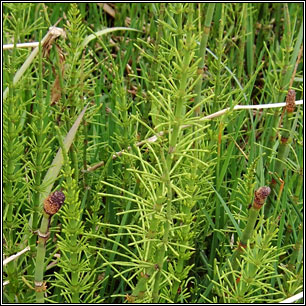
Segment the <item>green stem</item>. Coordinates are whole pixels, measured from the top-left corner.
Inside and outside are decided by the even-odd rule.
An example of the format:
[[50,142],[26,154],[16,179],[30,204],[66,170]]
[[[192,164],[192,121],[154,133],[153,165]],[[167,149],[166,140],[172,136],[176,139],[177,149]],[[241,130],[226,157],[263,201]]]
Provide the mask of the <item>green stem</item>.
[[137,301],[141,301],[141,300],[144,296],[146,291],[147,291],[146,285],[149,277],[149,275],[145,274],[142,273],[134,290],[133,291],[132,295],[133,299],[133,303],[137,298]]
[[46,245],[47,235],[49,227],[49,219],[52,217],[50,216],[44,212],[43,213],[43,217],[39,231],[38,239],[37,252],[35,270],[34,279],[36,294],[36,303],[44,303],[44,286],[43,282],[44,272],[44,263],[46,251]]
[[221,3],[221,16],[219,26],[219,34],[217,42],[217,57],[216,70],[215,87],[214,104],[216,107],[219,97],[220,99],[220,90],[222,86],[220,79],[221,77],[222,65],[221,61],[224,53],[224,38],[223,40],[224,32],[224,25],[225,7],[224,3]]
[[247,224],[243,232],[241,239],[241,243],[245,245],[247,245],[247,242],[250,238],[253,232],[254,227],[259,213],[259,210],[255,209],[256,208],[251,207],[249,211],[249,214]]
[[[192,42],[193,42],[191,33],[187,32],[184,56],[183,62],[181,68],[181,76],[179,89],[177,93],[178,97],[176,101],[175,120],[172,133],[170,134],[169,153],[167,157],[167,166],[169,170],[171,167],[172,160],[178,138],[182,119],[185,113],[185,95],[187,83],[188,75],[187,71],[188,71],[191,60],[193,56],[192,53]],[[192,24],[192,13],[190,9],[187,23],[190,27]],[[178,31],[183,30],[179,28]]]
[[253,233],[255,224],[259,213],[259,211],[264,203],[267,197],[270,193],[271,191],[269,187],[260,187],[255,193],[255,197],[253,205],[249,210],[249,214],[246,227],[245,228],[242,235],[240,242],[231,259],[231,263],[233,268],[233,270],[237,270],[238,266],[239,266],[238,261],[240,261],[241,254],[243,254],[243,248],[246,248],[248,240],[250,239]]
[[165,257],[166,249],[166,244],[167,246],[170,230],[170,223],[172,219],[171,211],[172,195],[172,189],[170,179],[169,171],[167,163],[165,159],[163,151],[161,151],[161,155],[163,166],[163,174],[165,179],[165,183],[167,190],[167,197],[166,216],[166,220],[164,223],[164,235],[163,239],[162,244],[158,252],[157,256],[158,272],[156,273],[154,285],[152,295],[153,299],[153,303],[157,303],[159,300],[160,278],[163,267]]
[[[150,224],[149,233],[148,231],[149,238],[156,238],[158,229],[158,224],[159,226],[160,220],[155,216],[161,212],[162,207],[164,199],[161,195],[162,193],[162,185],[158,188],[157,193],[157,200],[153,208],[156,212],[152,217]],[[133,290],[132,297],[137,299],[137,301],[141,301],[144,296],[145,291],[147,291],[146,284],[149,279],[154,273],[156,269],[157,268],[153,267],[146,270],[144,274],[143,271],[139,279],[135,289]],[[156,253],[151,254],[147,260],[148,260],[154,263],[158,262],[159,260],[157,251],[154,252]],[[147,248],[150,250],[155,246],[152,246],[151,242],[148,242]]]
[[[160,112],[160,106],[156,103],[146,103],[144,107],[145,109],[144,114],[144,118],[147,119],[149,114],[150,106],[151,104],[151,109],[153,126],[158,126],[159,122],[160,124],[160,119],[153,114],[159,114]],[[156,84],[159,74],[161,65],[160,61],[153,61],[151,68],[152,74],[149,75],[149,81],[150,79],[149,86],[148,91],[151,90],[152,85],[150,84]],[[162,22],[158,22],[158,29],[156,33],[156,41],[153,53],[155,59],[156,57],[157,59],[159,47],[163,32],[163,26]],[[165,3],[160,3],[159,15],[159,19],[160,21],[164,21],[165,6]],[[156,129],[157,132],[161,132],[162,128],[161,126],[160,128]],[[142,130],[145,127],[141,127]]]
[[[113,148],[113,135],[115,131],[115,123],[113,117],[112,111],[114,111],[116,106],[116,101],[112,99],[111,104],[111,111],[108,115],[108,142],[109,148]],[[105,219],[105,223],[110,222],[111,224],[115,224],[115,215],[114,206],[110,197],[106,198]],[[110,160],[110,161],[107,168],[107,175],[110,179],[113,175],[113,160]],[[111,194],[114,192],[113,191],[112,187],[108,186],[107,187],[107,193]]]
[[[72,303],[80,303],[80,297],[79,299],[80,289],[80,282],[78,268],[79,263],[78,256],[78,251],[75,251],[70,254],[71,274],[72,297]],[[77,249],[78,240],[76,235],[71,235],[70,240],[71,238],[71,246],[76,249]],[[71,224],[71,228],[78,226],[77,224],[74,225],[72,224],[77,222],[72,220]]]
[[244,63],[245,43],[246,39],[247,23],[247,17],[248,19],[247,12],[247,8],[248,4],[247,3],[243,3],[242,5],[241,20],[242,25],[241,30],[241,36],[239,46],[239,62],[238,66],[237,77],[239,81],[242,81],[242,75],[244,68]]
[[296,205],[299,199],[301,194],[302,194],[304,178],[303,175],[303,165],[301,165],[300,171],[299,171],[297,180],[296,189],[294,195],[294,204]]
[[297,267],[295,266],[299,263],[300,264],[298,261],[298,259],[301,254],[303,247],[303,223],[301,223],[298,228],[298,234],[295,245],[294,245],[292,254],[291,254],[289,262],[289,267],[292,271],[294,266],[296,269]]
[[[286,101],[287,101],[286,110],[285,114],[284,115],[283,128],[281,131],[281,141],[279,146],[278,155],[278,159],[276,160],[275,167],[276,171],[279,176],[281,176],[282,172],[283,172],[285,159],[287,158],[289,150],[289,144],[291,143],[292,139],[292,135],[293,133],[291,132],[293,113],[294,115],[295,97],[295,91],[293,90],[289,90],[288,93]],[[291,105],[287,105],[291,103],[293,104]]]
[[247,242],[250,238],[253,233],[254,227],[258,216],[259,210],[255,209],[252,206],[249,211],[249,214],[247,224],[243,232],[243,234],[240,242],[238,247],[235,251],[231,259],[233,270],[237,270],[238,266],[239,266],[238,261],[240,261],[240,258],[244,251],[243,248],[246,248],[247,244]]
[[249,3],[250,14],[248,14],[247,23],[247,32],[248,34],[246,39],[247,39],[246,51],[247,59],[247,65],[249,77],[250,77],[253,75],[254,71],[254,35],[253,16],[252,12],[253,10],[253,4]]
[[[283,124],[283,128],[280,132],[281,136],[280,144],[279,144],[277,160],[276,160],[274,168],[276,173],[278,177],[282,178],[285,165],[285,161],[289,153],[289,146],[292,141],[293,129],[295,128],[294,121],[292,120],[294,112],[295,102],[295,92],[289,89],[286,101],[286,110],[284,116]],[[265,209],[265,217],[269,216],[271,205],[272,207],[272,197],[270,197],[267,202]],[[276,190],[276,185],[273,180],[270,187],[273,195]],[[290,105],[291,102],[291,107]]]
[[[201,59],[198,65],[198,75],[202,75],[205,63],[205,59],[207,43],[210,31],[211,23],[213,16],[215,5],[215,3],[210,3],[206,5],[208,6],[206,16],[205,16],[203,32],[202,37],[200,44],[200,47],[198,57]],[[195,100],[195,105],[199,104],[201,100],[202,79],[201,77],[195,87],[195,91],[196,95]],[[201,112],[202,107],[198,107],[195,111],[195,116],[199,116]]]
[[[45,111],[43,97],[43,86],[42,63],[42,47],[40,42],[39,47],[39,64],[38,68],[39,78],[39,88],[37,92],[37,97],[36,101],[37,109],[36,116],[37,114],[37,120],[35,120],[35,132],[37,146],[36,151],[35,169],[34,182],[35,190],[33,196],[33,213],[32,230],[33,232],[37,231],[38,227],[39,216],[40,194],[39,188],[42,182],[43,157],[44,155],[44,142],[45,136],[43,132],[44,130],[44,119]],[[30,245],[35,245],[36,237],[37,236],[33,235],[30,240]],[[40,31],[40,36],[39,41],[41,41],[42,34]]]
[[83,150],[83,168],[85,171],[83,175],[83,186],[85,190],[88,186],[88,173],[86,172],[87,168],[87,158],[88,140],[88,124],[86,120],[84,119],[83,123],[84,127],[84,133]]
[[[18,125],[20,121],[16,96],[17,92],[16,93],[13,77],[13,73],[15,70],[15,60],[17,57],[16,46],[14,46],[11,61],[13,62],[9,70],[10,74],[9,79],[9,83],[7,89],[8,98],[6,101],[3,94],[4,107],[4,111],[6,119],[6,125],[3,139],[5,144],[3,148],[4,156],[4,165],[3,169],[4,175],[3,193],[5,209],[3,219],[3,223],[5,230],[5,235],[9,246],[15,245],[15,234],[14,225],[15,211],[17,199],[15,195],[16,193],[16,187],[19,182],[19,176],[17,170],[19,162],[20,164],[19,157],[21,154],[21,140],[18,134]],[[8,298],[10,303],[18,302],[18,284],[16,279],[17,275],[17,266],[15,262],[10,262],[7,267],[8,279],[10,282],[8,286]],[[17,42],[17,31],[14,38],[14,45]]]
[[[17,135],[16,127],[15,123],[17,123],[16,112],[15,97],[14,99],[15,93],[14,82],[10,81],[8,88],[8,96],[9,98],[7,102],[8,105],[6,107],[8,120],[7,121],[7,138],[6,145],[7,157],[5,162],[6,166],[6,173],[7,181],[4,187],[4,191],[5,201],[7,204],[7,212],[5,215],[5,220],[7,223],[8,227],[12,227],[13,214],[15,203],[13,188],[13,183],[15,179],[14,175],[16,162],[17,162],[15,154],[16,154],[16,147],[15,147]],[[14,64],[14,60],[17,56],[16,50],[17,50],[15,45],[13,49],[12,60]],[[14,77],[12,75],[15,67],[13,66],[11,71],[10,80]],[[16,34],[15,33],[14,44],[16,44],[17,40]]]

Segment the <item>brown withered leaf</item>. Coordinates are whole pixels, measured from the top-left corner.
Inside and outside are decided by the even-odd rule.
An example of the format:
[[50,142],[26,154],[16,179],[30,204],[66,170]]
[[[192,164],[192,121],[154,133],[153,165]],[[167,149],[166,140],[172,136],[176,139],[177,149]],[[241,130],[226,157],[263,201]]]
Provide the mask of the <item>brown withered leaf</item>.
[[66,37],[66,33],[65,32],[62,28],[54,27],[50,27],[49,30],[50,35],[49,36],[47,40],[44,43],[42,47],[43,47],[43,56],[47,58],[48,56],[49,58],[50,51],[52,47],[52,45],[57,38],[61,36],[65,38]]
[[55,105],[60,99],[61,98],[62,88],[61,88],[59,75],[57,75],[52,87],[51,94],[51,105]]
[[[55,105],[60,99],[61,97],[62,91],[59,74],[53,69],[53,73],[57,76],[56,77],[51,90],[51,105]],[[59,56],[62,78],[64,75],[65,57],[63,52],[60,46],[56,45],[56,49],[59,55]]]

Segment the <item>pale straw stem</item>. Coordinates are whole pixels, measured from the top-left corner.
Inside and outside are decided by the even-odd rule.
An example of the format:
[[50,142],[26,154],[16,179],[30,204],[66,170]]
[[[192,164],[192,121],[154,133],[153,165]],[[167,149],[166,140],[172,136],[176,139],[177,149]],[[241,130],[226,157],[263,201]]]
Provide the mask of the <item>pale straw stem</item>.
[[19,252],[14,255],[13,255],[8,258],[4,260],[3,261],[3,266],[7,265],[10,262],[14,260],[20,256],[24,253],[30,250],[30,248],[28,245],[25,249]]

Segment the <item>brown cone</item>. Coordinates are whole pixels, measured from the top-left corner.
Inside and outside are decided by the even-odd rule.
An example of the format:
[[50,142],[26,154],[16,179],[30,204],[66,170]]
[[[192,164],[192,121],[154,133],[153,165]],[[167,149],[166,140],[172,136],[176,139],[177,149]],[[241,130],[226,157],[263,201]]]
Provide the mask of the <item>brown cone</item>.
[[56,191],[52,193],[44,200],[44,208],[45,212],[49,215],[54,215],[60,208],[63,204],[65,200],[65,196],[63,192],[61,191]]

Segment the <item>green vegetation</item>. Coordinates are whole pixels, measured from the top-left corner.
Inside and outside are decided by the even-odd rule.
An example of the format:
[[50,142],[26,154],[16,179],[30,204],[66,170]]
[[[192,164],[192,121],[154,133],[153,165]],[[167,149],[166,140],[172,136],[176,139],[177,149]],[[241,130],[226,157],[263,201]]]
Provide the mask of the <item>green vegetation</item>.
[[[276,303],[301,292],[303,285],[303,109],[297,101],[303,99],[303,3],[119,3],[114,4],[92,3],[5,3],[3,9],[3,44],[13,44],[12,48],[3,51],[3,166],[3,250],[6,259],[28,247],[27,251],[4,266],[3,302],[10,303]],[[35,49],[18,47],[22,43],[43,41]],[[254,109],[234,106],[272,104],[266,108]],[[286,102],[286,107],[272,107],[275,103]]]

